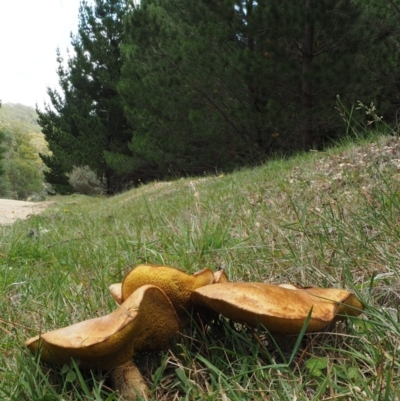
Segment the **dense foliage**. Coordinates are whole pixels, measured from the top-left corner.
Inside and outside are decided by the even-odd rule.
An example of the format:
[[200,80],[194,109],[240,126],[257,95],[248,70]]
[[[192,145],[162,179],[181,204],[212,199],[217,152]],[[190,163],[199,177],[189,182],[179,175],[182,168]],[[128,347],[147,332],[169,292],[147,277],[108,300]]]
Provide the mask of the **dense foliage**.
[[258,0],[200,0],[142,0],[138,6],[126,0],[95,0],[93,7],[84,0],[81,5],[79,30],[72,40],[74,52],[68,59],[67,68],[59,53],[59,74],[62,93],[49,90],[51,104],[39,113],[39,122],[49,143],[53,156],[42,158],[49,168],[45,178],[60,191],[68,187],[67,174],[76,166],[89,166],[106,185],[108,192],[117,191],[135,183],[172,176],[229,170],[238,166],[265,161],[275,152],[288,152],[322,146],[344,134],[342,118],[335,108],[337,94],[347,106],[358,100],[377,102],[388,121],[395,117],[399,79],[397,72],[399,36],[396,28],[400,15],[394,11],[392,2],[349,0]]

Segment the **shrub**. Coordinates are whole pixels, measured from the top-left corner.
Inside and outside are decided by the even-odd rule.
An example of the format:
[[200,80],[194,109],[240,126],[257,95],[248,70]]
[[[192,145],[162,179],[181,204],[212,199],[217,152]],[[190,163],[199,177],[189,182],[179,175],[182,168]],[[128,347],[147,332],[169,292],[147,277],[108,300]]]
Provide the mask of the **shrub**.
[[11,198],[11,199],[24,200],[30,195],[41,192],[43,188],[43,179],[41,171],[29,160],[25,160],[18,158],[7,160],[6,171],[3,185],[0,186],[5,193],[5,196]]
[[99,178],[95,172],[91,170],[89,166],[74,166],[71,172],[67,174],[69,183],[76,193],[77,192],[86,195],[99,195],[104,194],[105,190],[105,185],[103,181]]

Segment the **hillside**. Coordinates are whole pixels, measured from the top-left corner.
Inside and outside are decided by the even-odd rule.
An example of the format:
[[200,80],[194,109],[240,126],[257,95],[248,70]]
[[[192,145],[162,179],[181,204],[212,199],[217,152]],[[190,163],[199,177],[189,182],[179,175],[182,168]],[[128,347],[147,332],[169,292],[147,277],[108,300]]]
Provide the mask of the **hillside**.
[[0,394],[4,400],[28,399],[117,400],[119,396],[109,390],[106,372],[83,373],[73,364],[60,367],[41,367],[23,346],[25,340],[36,334],[108,313],[117,307],[107,290],[109,285],[120,281],[133,266],[140,263],[166,264],[193,273],[207,266],[213,270],[224,269],[231,281],[290,283],[306,286],[345,288],[355,294],[367,306],[362,316],[331,326],[325,331],[306,335],[302,338],[273,336],[261,329],[253,329],[221,319],[210,325],[204,322],[177,339],[168,350],[158,353],[136,353],[134,359],[150,386],[154,399],[161,400],[361,400],[397,400],[400,396],[400,364],[397,354],[400,344],[398,309],[400,302],[400,138],[386,136],[346,143],[324,152],[310,152],[286,160],[278,159],[256,169],[248,169],[227,175],[196,177],[169,182],[155,182],[109,198],[94,198],[78,195],[52,198],[53,204],[42,214],[3,228],[0,246],[0,283],[6,302],[2,304],[0,324],[4,334],[0,346]]
[[39,154],[41,152],[47,153],[47,145],[44,136],[41,132],[41,127],[38,125],[37,120],[38,116],[34,108],[20,104],[6,103],[0,107],[0,129],[7,132],[12,132],[17,131],[27,135],[30,139],[30,141]]
[[20,104],[4,103],[0,109],[0,123],[3,128],[10,127],[15,125],[19,125],[23,131],[28,132],[41,132],[40,126],[37,123],[37,115],[35,109],[29,106],[27,106]]
[[15,104],[5,103],[0,109],[0,131],[6,135],[2,147],[6,149],[5,156],[3,163],[5,173],[0,182],[0,197],[4,198],[24,200],[33,196],[37,198],[43,197],[44,190],[43,173],[45,166],[38,154],[48,154],[49,150],[47,144],[39,126],[36,121],[38,116],[33,108],[19,104]]

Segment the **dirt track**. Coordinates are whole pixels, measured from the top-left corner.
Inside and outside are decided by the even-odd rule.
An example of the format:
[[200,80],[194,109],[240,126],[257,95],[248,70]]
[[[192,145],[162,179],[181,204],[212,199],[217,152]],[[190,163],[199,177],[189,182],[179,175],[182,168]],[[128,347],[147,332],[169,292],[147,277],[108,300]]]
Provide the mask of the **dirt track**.
[[47,208],[52,203],[51,201],[37,202],[30,202],[13,200],[5,199],[0,199],[0,225],[12,224],[18,219],[25,219],[32,215],[37,214],[41,212]]

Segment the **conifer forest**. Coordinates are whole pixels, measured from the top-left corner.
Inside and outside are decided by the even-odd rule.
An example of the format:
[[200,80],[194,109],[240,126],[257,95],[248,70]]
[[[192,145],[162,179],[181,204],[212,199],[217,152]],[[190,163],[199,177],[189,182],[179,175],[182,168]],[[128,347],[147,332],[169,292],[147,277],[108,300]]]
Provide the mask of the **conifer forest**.
[[139,3],[128,0],[96,0],[92,2],[82,1],[79,13],[79,26],[71,38],[70,53],[56,52],[61,91],[48,89],[49,103],[38,106],[39,124],[49,145],[50,153],[40,155],[46,166],[45,178],[58,193],[67,193],[71,190],[67,176],[75,166],[87,166],[103,181],[107,193],[114,193],[147,181],[226,171],[267,161],[272,155],[292,153],[299,150],[321,149],[349,133],[337,107],[339,100],[350,112],[357,101],[377,104],[386,123],[395,125],[399,108],[400,9],[393,0],[144,0]]

